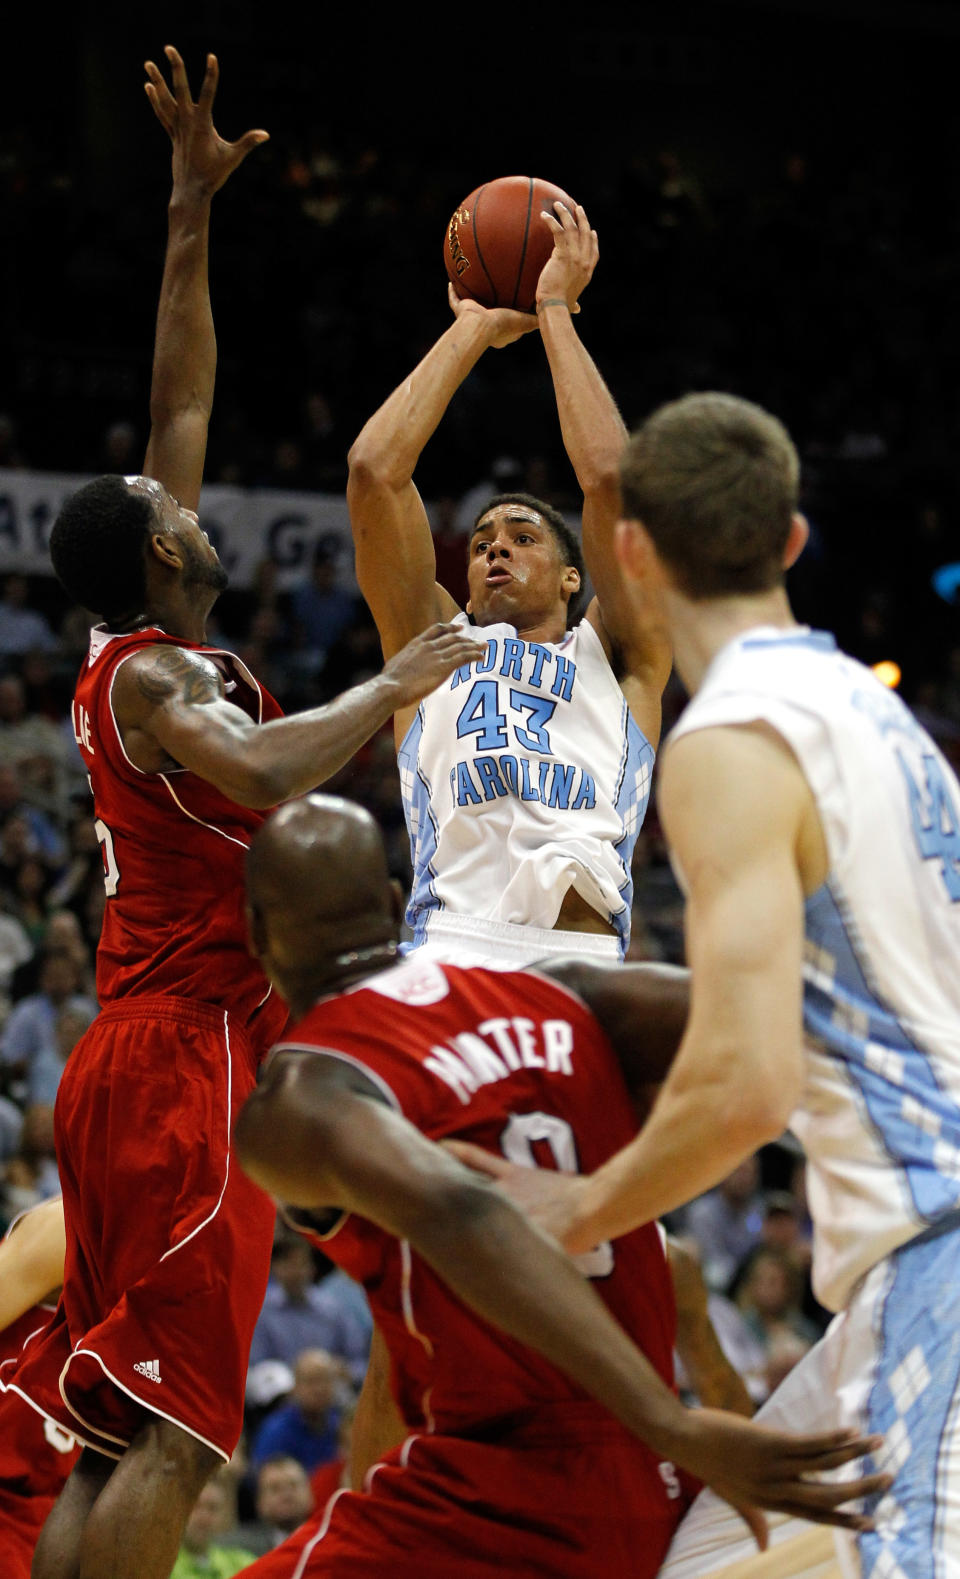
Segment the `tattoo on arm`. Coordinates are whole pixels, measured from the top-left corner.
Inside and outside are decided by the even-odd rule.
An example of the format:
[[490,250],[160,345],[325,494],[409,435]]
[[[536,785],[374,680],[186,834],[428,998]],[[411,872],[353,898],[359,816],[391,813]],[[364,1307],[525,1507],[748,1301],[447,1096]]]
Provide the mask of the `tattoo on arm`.
[[189,704],[200,704],[222,698],[224,694],[223,681],[215,666],[201,654],[192,653],[180,648],[171,647],[157,650],[145,656],[136,669],[136,684],[141,695],[154,706],[169,700],[181,700]]

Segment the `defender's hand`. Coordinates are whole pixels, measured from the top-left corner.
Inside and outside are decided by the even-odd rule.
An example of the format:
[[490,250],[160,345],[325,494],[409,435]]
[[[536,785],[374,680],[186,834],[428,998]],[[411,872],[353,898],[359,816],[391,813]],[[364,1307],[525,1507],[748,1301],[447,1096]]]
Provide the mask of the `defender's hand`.
[[479,316],[483,321],[491,348],[502,348],[518,339],[523,335],[537,329],[538,323],[536,316],[506,308],[488,308],[470,298],[459,298],[450,282],[448,286],[448,299],[452,310],[458,319],[468,316]]
[[890,1474],[867,1474],[853,1480],[825,1481],[814,1477],[881,1449],[882,1437],[859,1438],[849,1429],[803,1436],[773,1430],[730,1414],[710,1409],[688,1410],[682,1440],[673,1447],[673,1458],[733,1505],[749,1525],[761,1549],[767,1549],[767,1527],[760,1508],[857,1531],[872,1529],[875,1523],[868,1514],[845,1507],[848,1503],[884,1492],[892,1482]]
[[385,665],[381,675],[397,689],[396,707],[404,707],[417,702],[434,690],[460,666],[477,661],[484,651],[486,642],[461,626],[449,624],[434,624],[414,638]]
[[572,314],[579,311],[578,298],[589,282],[597,263],[599,254],[597,232],[591,229],[585,210],[578,204],[572,212],[558,200],[554,205],[554,212],[542,211],[540,218],[554,234],[554,248],[538,279],[536,295],[538,304],[563,299]]
[[198,100],[193,102],[183,61],[176,48],[168,46],[163,50],[171,69],[173,93],[153,60],[144,64],[148,79],[144,86],[155,114],[170,136],[173,146],[174,194],[209,198],[218,190],[254,147],[268,140],[269,134],[263,129],[252,130],[233,143],[224,141],[213,126],[212,111],[219,75],[217,59],[212,53],[207,56],[206,71]]
[[550,1235],[571,1253],[582,1253],[595,1248],[596,1236],[580,1227],[579,1213],[585,1180],[583,1176],[562,1173],[549,1169],[533,1168],[517,1164],[468,1142],[448,1141],[443,1144],[466,1166],[495,1180],[502,1193],[542,1230]]

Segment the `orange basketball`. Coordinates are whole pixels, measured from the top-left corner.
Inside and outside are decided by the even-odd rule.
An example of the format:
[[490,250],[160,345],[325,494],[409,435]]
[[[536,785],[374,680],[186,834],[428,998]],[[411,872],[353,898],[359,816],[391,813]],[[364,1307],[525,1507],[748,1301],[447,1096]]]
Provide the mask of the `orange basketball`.
[[455,209],[445,233],[444,256],[446,271],[459,297],[470,297],[488,307],[503,306],[530,313],[534,310],[537,280],[553,248],[553,234],[540,216],[543,209],[552,213],[554,201],[562,201],[573,213],[575,202],[560,188],[547,181],[523,176],[510,176],[487,182],[476,189]]

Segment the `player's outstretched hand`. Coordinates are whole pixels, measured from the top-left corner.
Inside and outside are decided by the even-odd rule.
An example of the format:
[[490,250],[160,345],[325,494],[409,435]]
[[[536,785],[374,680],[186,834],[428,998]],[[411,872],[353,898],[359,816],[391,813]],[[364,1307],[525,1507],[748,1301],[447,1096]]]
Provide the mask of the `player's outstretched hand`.
[[459,319],[465,316],[478,316],[483,319],[489,339],[488,343],[493,348],[502,348],[538,328],[538,321],[535,315],[506,308],[488,308],[470,298],[459,298],[451,282],[448,286],[448,299],[455,316]]
[[154,112],[170,136],[173,146],[174,193],[210,197],[218,190],[254,147],[268,140],[269,134],[263,129],[251,130],[235,142],[224,142],[213,126],[212,111],[219,75],[218,61],[213,54],[208,54],[205,75],[198,100],[193,102],[183,61],[175,47],[166,46],[164,53],[169,64],[173,88],[172,92],[154,61],[144,63],[148,79],[144,86]]
[[417,702],[434,690],[460,666],[474,662],[483,654],[484,646],[469,629],[458,625],[437,623],[431,626],[414,638],[387,662],[382,672],[383,677],[391,681],[397,692],[396,707],[403,707]]
[[563,299],[572,313],[579,311],[578,298],[590,281],[598,260],[599,253],[597,233],[591,229],[585,210],[578,203],[572,213],[562,202],[556,201],[553,213],[543,210],[540,219],[554,234],[554,248],[539,277],[536,294],[538,304],[546,301]]
[[450,1141],[443,1144],[465,1165],[495,1180],[503,1193],[529,1218],[570,1252],[576,1254],[594,1249],[596,1236],[580,1227],[580,1212],[586,1177],[516,1164],[468,1142]]
[[729,1413],[708,1409],[687,1410],[687,1440],[675,1448],[675,1459],[736,1508],[752,1530],[762,1550],[767,1544],[767,1525],[759,1509],[789,1514],[817,1523],[825,1523],[859,1531],[875,1527],[869,1514],[846,1505],[883,1492],[893,1483],[891,1475],[874,1473],[840,1481],[816,1478],[828,1471],[880,1450],[882,1437],[859,1438],[854,1431],[842,1430],[802,1436],[776,1431]]

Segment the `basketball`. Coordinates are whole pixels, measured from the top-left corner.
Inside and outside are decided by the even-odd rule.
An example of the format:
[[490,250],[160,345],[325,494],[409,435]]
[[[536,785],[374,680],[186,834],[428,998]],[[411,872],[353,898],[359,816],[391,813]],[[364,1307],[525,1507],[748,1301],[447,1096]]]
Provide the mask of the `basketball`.
[[559,186],[537,178],[513,175],[482,184],[467,196],[451,216],[444,241],[445,270],[458,296],[471,298],[488,307],[502,306],[528,312],[534,311],[537,280],[553,249],[554,235],[540,217],[543,210],[553,213],[553,204],[559,200],[573,212],[575,203]]

